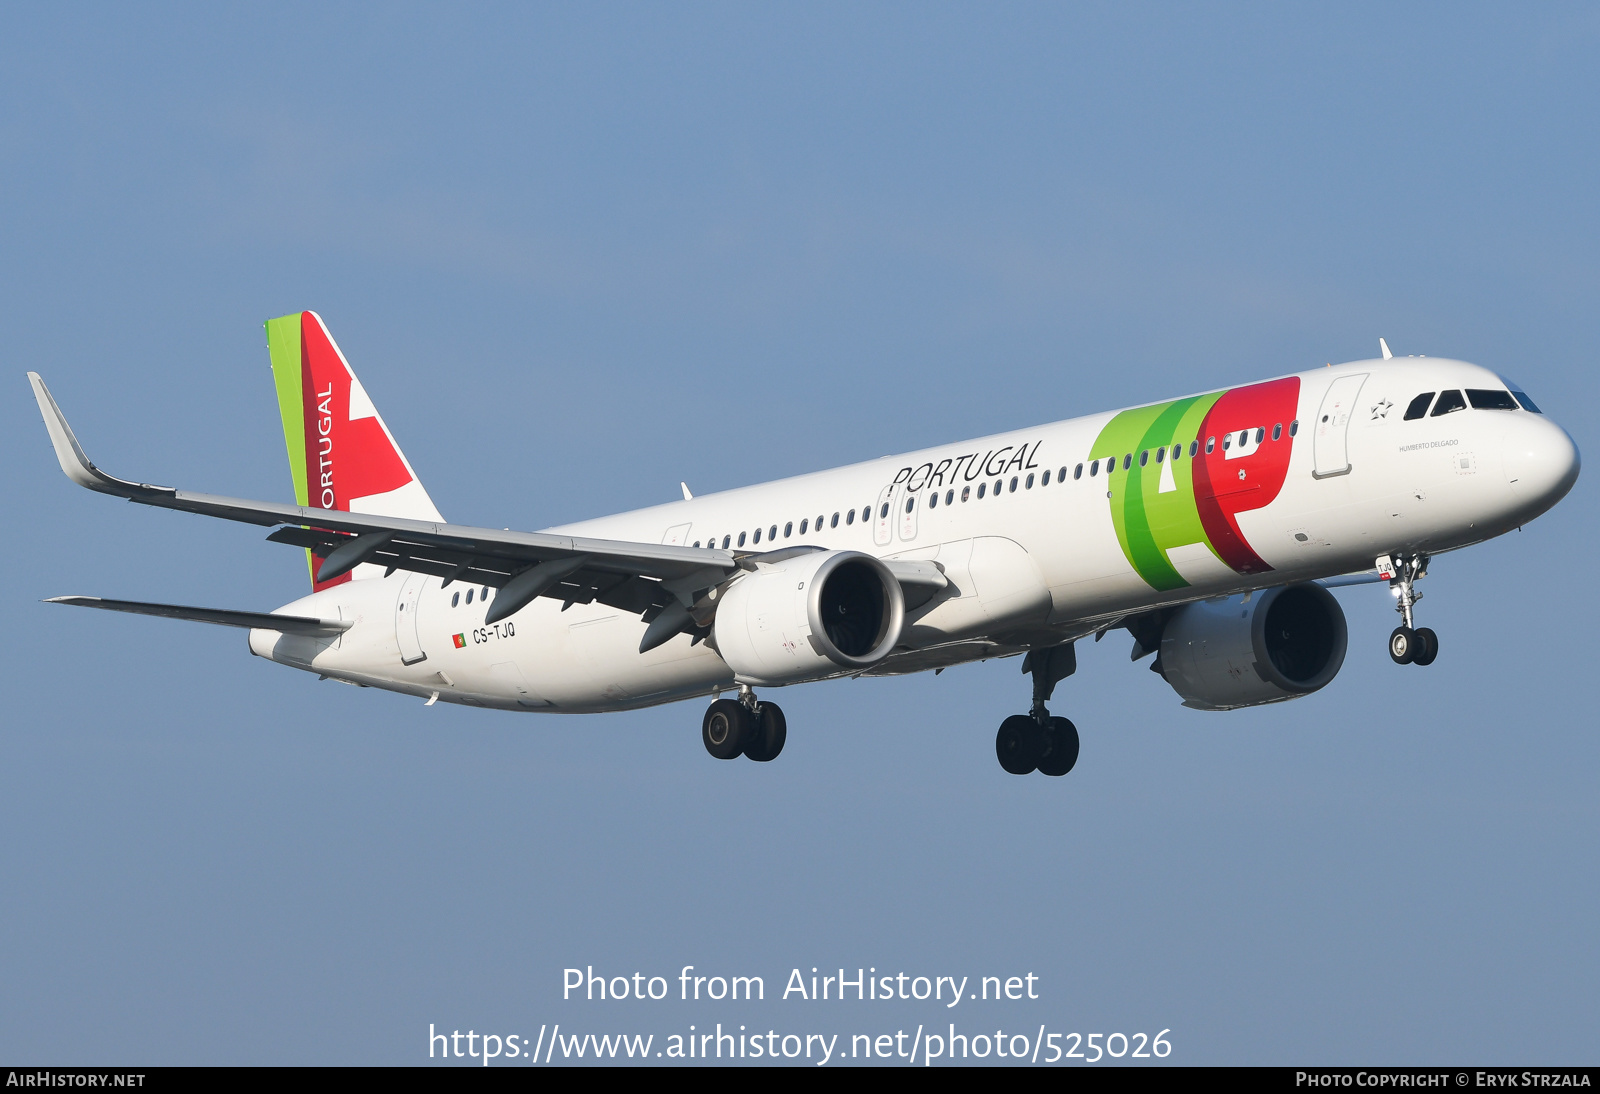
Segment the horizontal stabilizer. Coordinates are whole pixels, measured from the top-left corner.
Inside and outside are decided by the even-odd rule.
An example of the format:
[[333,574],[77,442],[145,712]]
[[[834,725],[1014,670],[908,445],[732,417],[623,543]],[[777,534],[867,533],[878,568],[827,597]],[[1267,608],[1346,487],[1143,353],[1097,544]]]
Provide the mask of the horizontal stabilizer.
[[107,599],[84,596],[50,597],[46,602],[88,607],[244,628],[274,630],[285,633],[318,637],[333,637],[349,629],[354,623],[348,620],[327,620],[308,617]]

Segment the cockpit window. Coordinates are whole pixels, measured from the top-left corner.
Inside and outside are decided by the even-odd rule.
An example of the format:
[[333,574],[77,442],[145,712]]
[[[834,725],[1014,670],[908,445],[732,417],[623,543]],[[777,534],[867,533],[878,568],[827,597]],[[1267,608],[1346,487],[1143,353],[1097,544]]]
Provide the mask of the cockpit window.
[[1424,417],[1435,393],[1430,391],[1416,396],[1409,405],[1404,415],[1404,420],[1414,420]]
[[1504,410],[1517,410],[1517,405],[1508,391],[1491,389],[1467,389],[1467,396],[1471,406],[1475,409]]
[[1536,414],[1543,413],[1539,409],[1525,393],[1520,390],[1513,388],[1511,393],[1522,408]]
[[1460,390],[1446,390],[1441,393],[1432,411],[1431,416],[1439,416],[1465,409],[1467,404]]

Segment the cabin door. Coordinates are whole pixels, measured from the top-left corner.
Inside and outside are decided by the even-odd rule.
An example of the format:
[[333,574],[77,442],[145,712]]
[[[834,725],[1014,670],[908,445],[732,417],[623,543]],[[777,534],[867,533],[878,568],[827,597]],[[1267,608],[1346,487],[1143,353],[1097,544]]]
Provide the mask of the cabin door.
[[1348,428],[1359,392],[1368,374],[1339,376],[1329,388],[1323,398],[1314,427],[1313,446],[1314,463],[1313,478],[1321,479],[1346,474],[1352,469],[1347,452],[1347,440]]
[[396,606],[395,624],[396,636],[403,664],[409,665],[425,660],[426,655],[422,648],[418,623],[420,593],[427,578],[425,574],[409,572],[401,584]]

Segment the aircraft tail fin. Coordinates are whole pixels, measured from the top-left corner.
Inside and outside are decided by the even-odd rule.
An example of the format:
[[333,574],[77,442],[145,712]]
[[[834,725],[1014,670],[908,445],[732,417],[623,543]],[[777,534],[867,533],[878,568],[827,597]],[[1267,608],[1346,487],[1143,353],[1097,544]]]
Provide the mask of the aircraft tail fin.
[[[297,504],[315,508],[444,522],[438,511],[317,312],[305,311],[266,321],[266,333]],[[317,580],[318,559],[307,551],[314,590],[319,590],[364,574],[366,565],[322,583]]]

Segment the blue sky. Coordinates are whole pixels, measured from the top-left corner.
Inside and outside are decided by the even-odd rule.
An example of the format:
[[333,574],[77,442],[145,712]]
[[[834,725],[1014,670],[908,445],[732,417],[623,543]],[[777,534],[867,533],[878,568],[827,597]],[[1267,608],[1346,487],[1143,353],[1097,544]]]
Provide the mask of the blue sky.
[[531,529],[738,484],[1373,354],[1381,334],[1397,352],[1464,357],[1510,374],[1594,453],[1598,13],[1587,6],[1031,6],[873,5],[281,8],[270,13],[105,6],[11,11],[0,54],[0,304],[13,371],[0,436],[13,515],[0,575],[14,685],[0,742],[1,1057],[40,1063],[417,1062],[428,1024],[533,1035],[540,1025],[664,1034],[719,1021],[849,1035],[951,1020],[921,1004],[735,1007],[561,1002],[564,966],[673,975],[684,964],[782,982],[794,966],[1039,977],[1042,999],[969,1014],[976,1028],[1171,1032],[1175,1062],[1592,1062],[1600,1045],[1594,644],[1596,507],[1590,479],[1525,531],[1435,561],[1419,612],[1443,645],[1431,669],[1397,669],[1382,649],[1393,615],[1381,589],[1341,590],[1352,646],[1340,678],[1310,699],[1226,716],[1191,712],[1114,637],[1088,644],[1054,704],[1084,735],[1080,766],[1065,780],[1005,777],[992,758],[993,727],[1029,700],[1016,661],[786,690],[790,743],[775,765],[713,763],[698,744],[699,704],[592,718],[516,718],[339,687],[249,657],[237,632],[40,605],[70,592],[267,610],[304,592],[304,559],[247,528],[120,504],[70,486],[55,467],[22,373],[41,370],[94,458],[117,474],[235,495],[286,500],[290,489],[260,322],[305,307],[321,312],[448,518]]

